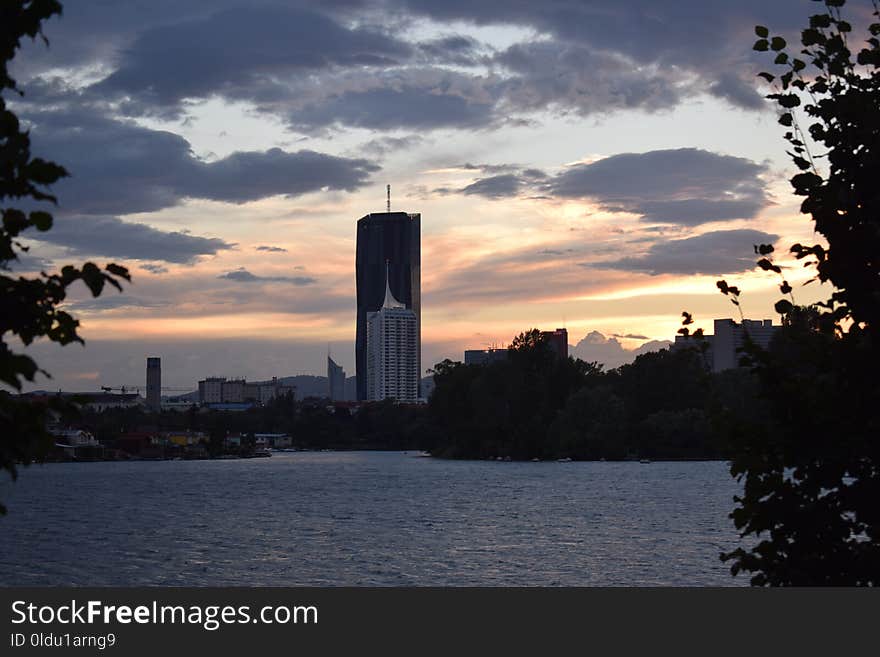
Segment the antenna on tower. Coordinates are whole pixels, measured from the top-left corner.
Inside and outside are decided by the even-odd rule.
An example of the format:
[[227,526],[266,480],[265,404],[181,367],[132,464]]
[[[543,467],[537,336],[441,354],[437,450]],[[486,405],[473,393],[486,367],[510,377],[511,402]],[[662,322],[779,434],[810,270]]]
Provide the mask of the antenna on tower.
[[391,213],[391,187],[389,183],[386,187],[387,198],[386,205],[386,209],[387,213]]

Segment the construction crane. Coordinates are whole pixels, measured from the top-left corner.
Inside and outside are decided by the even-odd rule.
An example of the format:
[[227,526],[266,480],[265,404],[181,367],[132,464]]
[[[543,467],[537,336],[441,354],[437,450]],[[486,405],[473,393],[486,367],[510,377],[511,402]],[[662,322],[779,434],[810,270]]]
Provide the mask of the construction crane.
[[[102,390],[107,392],[118,391],[122,394],[134,391],[134,393],[138,394],[141,386],[129,385],[124,385],[117,387],[101,386]],[[168,387],[162,386],[159,390],[174,392],[193,392],[194,388],[186,388]]]
[[[177,392],[193,392],[196,388],[192,387],[188,387],[188,388],[160,386],[160,390],[164,391]],[[126,390],[137,389],[145,386],[142,385],[138,386],[132,385],[123,386]]]
[[117,387],[101,386],[101,390],[108,392],[119,391],[123,396],[134,387],[135,394],[139,394],[139,388],[132,386],[127,387],[125,386]]

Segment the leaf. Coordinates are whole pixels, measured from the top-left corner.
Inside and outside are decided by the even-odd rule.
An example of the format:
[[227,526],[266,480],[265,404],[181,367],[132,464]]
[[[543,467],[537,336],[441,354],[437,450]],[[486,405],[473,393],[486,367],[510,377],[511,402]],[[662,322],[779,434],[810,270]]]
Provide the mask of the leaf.
[[781,273],[781,269],[779,266],[775,265],[768,259],[765,258],[760,260],[756,263],[758,267],[765,271],[772,271],[777,273]]
[[30,222],[40,231],[47,231],[52,227],[53,219],[52,215],[43,211],[35,211],[30,213]]
[[769,35],[769,31],[767,27],[758,25],[754,28],[756,36],[763,38],[767,38]]
[[821,177],[811,172],[803,172],[792,177],[790,182],[798,194],[806,194],[812,189],[822,184],[823,180]]
[[779,105],[787,109],[790,109],[799,106],[801,102],[798,96],[794,94],[783,94],[779,99]]
[[83,282],[88,286],[94,297],[98,297],[101,293],[103,289],[105,281],[105,276],[94,263],[88,262],[82,268],[81,274]]
[[784,64],[788,62],[788,56],[785,52],[780,52],[774,60],[774,64],[780,65]]
[[777,301],[774,305],[775,310],[781,315],[785,315],[791,312],[793,308],[792,303],[787,300],[784,299]]
[[753,50],[758,51],[767,51],[769,47],[769,42],[765,39],[758,39],[753,46]]
[[812,28],[802,31],[801,38],[802,43],[805,47],[809,47],[813,45],[820,45],[826,42],[826,37],[817,30]]
[[68,175],[64,168],[54,163],[46,161],[40,158],[34,158],[27,164],[23,174],[34,182],[44,185],[54,183],[60,178]]
[[793,115],[789,112],[787,112],[782,114],[779,118],[778,122],[782,125],[788,127],[792,126],[793,122]]
[[772,83],[774,81],[775,77],[775,76],[766,72],[762,72],[758,74],[757,73],[757,77],[761,77],[767,81],[768,83]]
[[774,247],[770,244],[762,244],[755,247],[757,253],[764,256],[768,255],[774,252]]
[[770,48],[775,51],[779,51],[786,47],[786,41],[781,37],[775,35],[770,42]]
[[130,273],[126,267],[121,266],[114,263],[110,263],[104,268],[113,275],[124,279],[128,281],[131,281]]
[[817,14],[809,17],[809,23],[811,28],[826,28],[830,27],[831,23],[831,17],[827,14]]

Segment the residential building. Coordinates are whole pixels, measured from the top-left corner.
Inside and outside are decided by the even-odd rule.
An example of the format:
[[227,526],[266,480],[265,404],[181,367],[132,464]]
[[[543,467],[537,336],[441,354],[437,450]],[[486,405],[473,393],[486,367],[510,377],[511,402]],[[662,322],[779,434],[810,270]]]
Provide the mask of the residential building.
[[208,404],[221,403],[224,401],[223,394],[223,386],[226,380],[224,377],[209,377],[198,382],[199,398],[199,403],[203,405]]
[[542,331],[541,333],[546,339],[552,350],[559,356],[564,359],[568,359],[568,338],[567,329],[563,328],[558,328],[553,331]]
[[705,335],[700,343],[691,337],[676,336],[671,349],[675,350],[700,345],[706,361],[706,366],[714,372],[718,372],[738,367],[747,335],[755,344],[767,350],[772,339],[781,327],[773,324],[771,319],[755,320],[744,319],[741,323],[736,323],[732,318],[714,319],[714,335]]
[[367,328],[366,335],[367,357],[366,368],[367,400],[374,401],[386,399],[414,403],[419,401],[419,353],[418,320],[414,311],[393,296],[390,283],[386,283],[386,293],[381,307],[376,311],[367,313]]
[[[464,353],[464,363],[467,365],[485,365],[506,360],[509,354],[509,349],[492,347],[484,350],[466,350]],[[546,339],[549,346],[556,354],[563,358],[568,358],[568,340],[567,329],[563,328],[558,328],[553,331],[541,331],[541,335]]]
[[467,365],[484,365],[506,360],[509,352],[507,348],[491,348],[484,350],[466,350],[464,353],[464,363]]
[[199,392],[199,404],[204,405],[229,404],[238,405],[249,403],[264,405],[276,397],[288,394],[295,394],[296,390],[295,386],[286,386],[275,377],[271,381],[255,382],[248,382],[243,379],[237,379],[229,380],[224,377],[209,377],[198,382]]
[[754,343],[766,350],[769,346],[770,342],[781,326],[773,326],[771,319],[757,320],[744,319],[740,325],[731,319],[715,319],[714,324],[714,336],[712,348],[713,354],[713,371],[717,372],[738,367],[741,355],[738,351],[745,345],[746,335]]

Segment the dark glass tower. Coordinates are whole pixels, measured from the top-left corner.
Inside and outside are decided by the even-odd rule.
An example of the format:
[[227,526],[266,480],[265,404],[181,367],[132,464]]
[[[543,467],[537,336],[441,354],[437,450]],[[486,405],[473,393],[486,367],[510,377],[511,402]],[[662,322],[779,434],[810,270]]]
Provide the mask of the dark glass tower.
[[394,297],[415,313],[418,324],[418,370],[421,374],[420,349],[420,215],[401,212],[370,213],[357,221],[356,281],[357,289],[356,373],[357,385],[357,400],[367,399],[367,341],[366,337],[367,313],[378,311],[383,305],[386,288],[386,263],[391,291]]

